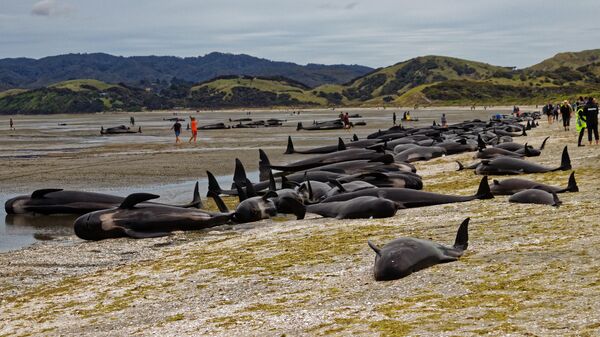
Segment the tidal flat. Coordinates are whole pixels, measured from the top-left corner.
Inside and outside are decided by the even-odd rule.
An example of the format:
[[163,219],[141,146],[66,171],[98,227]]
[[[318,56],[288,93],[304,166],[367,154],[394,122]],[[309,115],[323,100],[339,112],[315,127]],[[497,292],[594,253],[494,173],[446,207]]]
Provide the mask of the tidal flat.
[[[364,220],[337,220],[308,216],[306,220],[265,221],[143,240],[121,239],[86,242],[65,231],[23,248],[0,253],[0,336],[87,335],[91,336],[154,335],[193,336],[350,336],[600,336],[600,235],[599,230],[600,146],[576,147],[576,135],[540,119],[540,126],[514,141],[538,147],[546,136],[551,136],[541,156],[527,159],[552,167],[559,165],[562,148],[567,144],[581,192],[561,194],[562,206],[510,204],[505,196],[462,203],[401,210],[392,218]],[[200,112],[200,124],[239,117],[288,119],[282,128],[239,129],[200,131],[197,145],[188,144],[174,145],[167,112],[135,113],[136,123],[143,127],[143,135],[99,136],[99,128],[128,123],[130,114],[123,113],[92,115],[16,116],[17,132],[7,130],[8,117],[0,117],[0,187],[4,195],[26,194],[44,187],[126,192],[158,187],[170,201],[188,200],[191,191],[168,192],[170,186],[205,178],[206,169],[223,176],[233,174],[234,158],[240,158],[250,173],[258,169],[258,148],[264,148],[274,162],[290,162],[306,156],[282,154],[289,134],[298,148],[334,144],[338,136],[348,140],[355,131],[359,137],[390,127],[393,110],[401,117],[403,109],[349,109],[364,116],[367,126],[348,131],[296,131],[296,122],[334,119],[340,110],[303,110],[299,116],[283,110],[255,111],[248,117],[244,111]],[[459,261],[432,267],[395,281],[375,282],[372,275],[374,255],[366,240],[380,244],[406,235],[451,245],[460,222],[471,216],[468,250]],[[465,195],[474,194],[481,177],[469,170],[457,172],[455,160],[472,163],[473,152],[416,163],[426,191]],[[451,123],[473,118],[488,119],[493,112],[509,113],[510,108],[477,109],[438,108],[413,112],[420,120],[418,125],[429,125],[445,111]],[[521,176],[554,185],[566,186],[570,170]],[[191,112],[178,112],[181,117]]]

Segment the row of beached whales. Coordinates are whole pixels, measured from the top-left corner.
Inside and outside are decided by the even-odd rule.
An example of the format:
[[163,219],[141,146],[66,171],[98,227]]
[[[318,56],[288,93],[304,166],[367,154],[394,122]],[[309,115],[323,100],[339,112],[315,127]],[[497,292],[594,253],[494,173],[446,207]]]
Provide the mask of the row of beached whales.
[[[283,126],[283,123],[288,120],[273,118],[265,120],[254,120],[251,118],[240,118],[238,119],[229,119],[229,122],[236,124],[229,125],[224,122],[220,122],[211,124],[206,124],[198,126],[198,130],[217,130],[235,128],[247,128],[270,127],[276,127]],[[342,129],[344,128],[344,124],[341,119],[334,119],[336,120],[318,121],[313,121],[312,125],[305,126],[299,121],[297,125],[297,130],[329,130]],[[136,129],[123,125],[112,127],[107,128],[101,127],[100,135],[123,134],[131,134],[142,133],[142,129],[141,126]],[[177,116],[172,118],[164,118],[165,121],[175,121],[182,122],[186,120]],[[366,125],[366,122],[362,121],[351,123],[352,126],[362,126]],[[360,115],[351,115],[356,118],[361,117]]]
[[[248,179],[242,162],[237,158],[232,187],[229,191],[221,188],[213,174],[207,171],[209,186],[207,195],[215,200],[220,212],[204,211],[197,183],[191,203],[184,205],[172,205],[150,202],[160,196],[146,193],[134,193],[124,198],[106,194],[56,189],[37,190],[30,195],[17,197],[5,202],[6,213],[28,213],[51,214],[63,213],[82,214],[73,225],[77,236],[88,241],[122,237],[143,238],[163,236],[175,231],[196,230],[227,224],[247,223],[266,219],[279,213],[292,214],[298,219],[303,219],[307,213],[339,219],[392,217],[400,209],[469,201],[476,199],[490,199],[497,195],[511,195],[509,201],[559,206],[558,193],[579,191],[572,172],[566,187],[557,187],[523,179],[494,180],[490,188],[487,175],[511,175],[525,173],[540,173],[572,169],[566,146],[559,166],[547,167],[528,161],[523,157],[540,155],[547,138],[539,149],[513,142],[511,138],[526,135],[526,130],[537,126],[534,115],[488,122],[476,120],[455,124],[444,128],[437,126],[407,129],[396,127],[374,133],[361,140],[356,137],[346,144],[340,139],[337,144],[300,151],[295,149],[290,137],[286,153],[315,154],[309,158],[283,165],[272,164],[264,151],[259,150],[261,182],[252,182]],[[375,280],[397,279],[432,265],[456,260],[468,246],[468,217],[460,226],[453,246],[449,247],[418,238],[399,238],[380,248],[369,241],[369,246],[376,252]],[[422,191],[423,183],[412,162],[441,156],[474,151],[481,162],[466,167],[459,163],[459,169],[473,168],[476,173],[484,175],[475,194],[468,196],[448,195]],[[230,211],[221,198],[222,194],[239,197],[239,203],[234,211]]]

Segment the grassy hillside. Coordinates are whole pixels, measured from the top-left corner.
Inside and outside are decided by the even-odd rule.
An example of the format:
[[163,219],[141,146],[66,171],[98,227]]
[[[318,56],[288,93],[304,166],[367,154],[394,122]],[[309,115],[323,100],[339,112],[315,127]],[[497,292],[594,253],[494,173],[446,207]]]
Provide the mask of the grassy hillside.
[[439,56],[425,56],[415,58],[373,71],[346,84],[327,84],[311,88],[297,81],[282,77],[232,76],[221,76],[209,81],[194,83],[183,80],[173,80],[170,86],[157,93],[121,84],[111,84],[91,79],[71,80],[54,84],[48,87],[29,91],[15,90],[0,93],[0,113],[42,113],[120,110],[161,109],[177,106],[195,109],[211,109],[245,107],[369,106],[460,105],[483,104],[536,104],[590,95],[596,96],[600,91],[600,49],[575,53],[562,53],[529,68],[515,69],[455,58]]
[[53,84],[48,87],[52,88],[67,89],[74,91],[106,90],[111,88],[118,87],[117,85],[113,84],[106,83],[98,80],[92,79],[79,79],[73,80],[65,81]]
[[316,96],[303,84],[282,78],[265,78],[245,76],[241,77],[235,76],[236,77],[227,76],[229,77],[220,78],[193,86],[190,90],[188,96],[185,101],[187,106],[194,107],[258,107],[281,106],[303,106],[324,105],[328,102],[325,98]]
[[566,67],[571,69],[575,69],[595,63],[600,62],[600,49],[596,49],[592,50],[586,50],[578,52],[566,52],[557,54],[554,56],[526,69],[534,71],[551,71],[562,67]]
[[90,112],[97,112],[111,110],[120,110],[137,111],[143,108],[154,109],[170,108],[169,101],[143,89],[132,88],[122,85],[109,84],[94,80],[83,79],[57,83],[48,87],[28,91],[20,90],[14,90],[0,94],[0,114],[44,114]]

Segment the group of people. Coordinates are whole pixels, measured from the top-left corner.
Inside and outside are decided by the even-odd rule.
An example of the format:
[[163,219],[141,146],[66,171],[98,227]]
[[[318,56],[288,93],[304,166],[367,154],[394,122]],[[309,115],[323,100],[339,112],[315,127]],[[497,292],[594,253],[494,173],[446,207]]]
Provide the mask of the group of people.
[[591,146],[594,139],[597,146],[599,142],[598,121],[598,104],[595,98],[591,97],[584,97],[580,96],[572,105],[567,99],[561,103],[553,104],[549,103],[543,107],[542,112],[547,115],[549,125],[555,121],[559,121],[559,117],[562,119],[564,131],[570,131],[570,121],[574,113],[575,114],[576,120],[576,130],[578,134],[578,146],[586,146],[582,143],[586,128],[587,130],[589,143]]
[[[188,129],[191,129],[191,136],[188,142],[191,143],[193,139],[194,143],[198,142],[197,141],[197,134],[198,126],[197,121],[195,117],[190,116],[190,124],[188,124]],[[177,119],[171,128],[171,130],[174,130],[175,135],[176,139],[175,143],[181,143],[180,136],[182,128],[182,124]]]

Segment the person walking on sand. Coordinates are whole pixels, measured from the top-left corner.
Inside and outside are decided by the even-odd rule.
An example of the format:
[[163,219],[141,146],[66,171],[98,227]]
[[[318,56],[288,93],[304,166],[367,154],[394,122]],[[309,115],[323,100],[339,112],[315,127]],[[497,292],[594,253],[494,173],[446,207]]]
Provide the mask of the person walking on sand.
[[10,130],[15,130],[13,120],[11,117],[9,123],[10,126]]
[[397,117],[396,112],[393,112],[393,125],[396,126],[397,122]]
[[589,97],[588,101],[584,108],[584,113],[586,121],[588,132],[588,140],[590,145],[592,145],[592,133],[594,134],[595,142],[597,146],[599,144],[598,121],[598,117],[599,109],[598,105],[596,101],[593,97]]
[[445,128],[448,126],[447,123],[447,119],[445,113],[443,113],[441,119],[441,126]]
[[190,117],[191,121],[191,129],[192,135],[188,141],[190,144],[193,139],[196,144],[197,140],[197,122],[195,118],[196,117]]
[[580,105],[577,110],[576,117],[576,130],[578,134],[578,147],[581,147],[586,145],[581,144],[585,130],[587,127],[586,120],[584,112],[584,106]]
[[135,120],[133,116],[131,116],[130,119],[130,124],[133,126],[135,126]]
[[180,143],[181,141],[179,137],[181,132],[182,125],[180,124],[178,120],[176,120],[176,121],[171,128],[172,131],[173,129],[175,134],[176,140],[176,144]]
[[563,103],[560,108],[560,111],[563,123],[564,131],[569,131],[570,121],[573,111],[570,104],[568,100],[564,100]]

